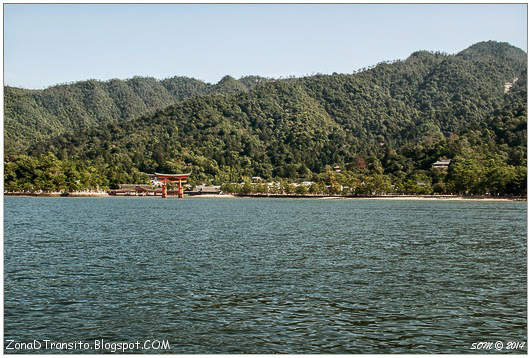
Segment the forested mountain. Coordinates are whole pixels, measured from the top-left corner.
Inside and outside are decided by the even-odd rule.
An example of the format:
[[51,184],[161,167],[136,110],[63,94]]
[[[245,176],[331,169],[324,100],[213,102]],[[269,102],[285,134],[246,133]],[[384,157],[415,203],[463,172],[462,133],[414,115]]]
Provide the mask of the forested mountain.
[[[253,176],[294,180],[311,179],[332,185],[335,180],[350,188],[367,186],[367,182],[378,180],[386,187],[382,192],[458,192],[467,194],[496,193],[522,194],[525,190],[527,158],[527,53],[508,44],[489,41],[477,44],[455,55],[418,51],[405,60],[381,64],[349,74],[320,75],[272,81],[253,76],[237,80],[227,76],[214,86],[182,80],[174,89],[166,83],[147,79],[149,90],[131,90],[140,104],[118,110],[116,95],[112,100],[84,101],[85,107],[63,104],[63,117],[49,115],[48,119],[70,126],[50,139],[43,138],[57,133],[50,131],[30,143],[29,154],[34,157],[54,161],[90,163],[101,176],[101,185],[114,185],[120,182],[142,180],[141,172],[157,172],[193,171],[195,180],[222,183],[237,181]],[[46,113],[32,91],[21,91],[17,106],[31,109],[36,116],[11,118],[5,123],[17,123],[21,133],[28,133],[27,126],[42,134],[40,113]],[[447,173],[432,169],[430,164],[443,157],[453,160]],[[72,85],[108,88],[113,81],[102,83],[94,81]],[[87,91],[75,98],[92,98],[105,91]],[[331,173],[332,166],[341,166],[343,174]],[[6,93],[6,107],[13,107],[12,100]],[[182,100],[165,107],[171,98]]]
[[176,77],[160,80],[144,77],[137,77],[127,80],[114,79],[106,82],[91,80],[59,85],[42,90],[29,90],[11,87],[4,87],[5,105],[4,127],[6,152],[23,152],[33,143],[55,136],[67,133],[74,133],[80,129],[128,120],[170,105],[189,97],[217,93],[232,93],[236,91],[247,91],[266,79],[254,76],[243,77],[239,81],[227,75],[218,83],[213,85],[192,78]]

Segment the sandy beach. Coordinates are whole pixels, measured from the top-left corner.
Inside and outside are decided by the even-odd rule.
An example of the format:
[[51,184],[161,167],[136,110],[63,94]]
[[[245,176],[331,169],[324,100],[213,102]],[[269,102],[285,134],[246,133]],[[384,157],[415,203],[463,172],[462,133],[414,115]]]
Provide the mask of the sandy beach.
[[[323,196],[301,195],[276,195],[272,196],[262,195],[246,195],[236,194],[231,197],[238,197],[281,198],[306,199],[331,200],[397,200],[420,201],[497,201],[501,202],[506,201],[527,201],[527,197],[470,197],[446,195],[427,195],[423,196],[405,195],[373,196],[360,197],[348,196]],[[209,197],[218,197],[216,194]]]
[[185,197],[188,198],[236,198],[236,196],[231,194],[210,194],[192,195],[186,195],[185,193]]
[[350,197],[340,198],[338,199],[359,200],[392,200],[429,201],[429,200],[434,201],[527,201],[527,198],[499,198],[493,197],[485,198],[463,197],[459,196],[453,197],[443,196],[445,197],[433,197],[411,196],[404,196],[402,197],[374,197],[362,198]]
[[62,192],[37,192],[33,193],[29,192],[4,192],[4,196],[11,196],[34,197],[107,197],[111,196],[106,192],[103,192],[72,192],[68,193]]

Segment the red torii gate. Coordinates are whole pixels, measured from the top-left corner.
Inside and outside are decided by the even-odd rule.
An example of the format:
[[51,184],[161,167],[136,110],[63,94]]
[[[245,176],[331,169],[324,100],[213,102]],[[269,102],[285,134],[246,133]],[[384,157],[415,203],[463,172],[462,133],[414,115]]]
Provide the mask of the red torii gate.
[[167,174],[155,173],[157,180],[163,183],[162,190],[162,198],[167,198],[167,183],[179,182],[178,191],[178,197],[183,199],[184,190],[182,184],[187,182],[187,180],[191,173],[185,174]]

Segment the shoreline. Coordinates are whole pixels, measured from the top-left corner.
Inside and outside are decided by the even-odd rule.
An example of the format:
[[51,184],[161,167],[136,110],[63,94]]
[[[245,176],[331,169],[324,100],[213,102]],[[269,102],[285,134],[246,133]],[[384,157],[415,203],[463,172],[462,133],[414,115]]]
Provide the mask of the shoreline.
[[38,193],[24,192],[4,192],[3,196],[11,196],[34,197],[109,197],[110,195],[106,192],[42,192]]
[[[238,193],[234,194],[213,194],[191,195],[185,194],[185,198],[271,198],[304,199],[333,200],[396,200],[419,201],[494,201],[501,202],[522,201],[527,202],[527,197],[506,197],[484,196],[437,195],[393,195],[371,196],[339,196],[319,195],[275,194],[243,194]],[[70,193],[52,192],[47,193],[5,192],[3,196],[34,197],[140,197],[158,197],[151,195],[111,195],[107,192],[74,192]],[[176,198],[176,195],[169,195],[168,198]]]
[[307,195],[285,194],[274,194],[270,195],[266,194],[234,194],[235,197],[247,197],[251,198],[255,197],[262,198],[287,198],[331,200],[392,200],[437,201],[498,201],[502,202],[521,201],[527,202],[527,197],[475,196],[449,195],[391,195],[369,196],[347,196],[339,195],[335,196],[323,195]]

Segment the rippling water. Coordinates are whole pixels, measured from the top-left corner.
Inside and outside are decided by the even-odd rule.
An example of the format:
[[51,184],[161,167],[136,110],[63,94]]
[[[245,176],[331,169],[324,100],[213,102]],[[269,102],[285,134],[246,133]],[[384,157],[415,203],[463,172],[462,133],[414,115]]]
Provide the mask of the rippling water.
[[[128,342],[167,339],[171,347],[148,353],[472,353],[471,344],[482,341],[527,342],[527,202],[469,202],[258,199],[65,198],[4,198],[4,325],[6,341],[23,342],[46,339],[57,342],[83,341]],[[39,350],[39,353],[102,353],[91,346],[91,350]],[[33,352],[29,347],[14,352]]]

